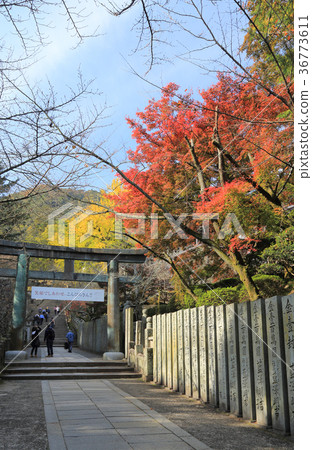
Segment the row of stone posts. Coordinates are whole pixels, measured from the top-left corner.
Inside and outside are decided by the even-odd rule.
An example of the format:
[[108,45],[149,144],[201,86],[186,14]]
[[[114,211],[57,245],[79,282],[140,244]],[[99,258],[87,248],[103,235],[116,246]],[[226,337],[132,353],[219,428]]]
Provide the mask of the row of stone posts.
[[[294,394],[294,333],[293,318],[294,310],[293,295],[282,297],[276,297],[238,304],[194,308],[155,316],[139,321],[126,330],[126,349],[129,363],[134,364],[136,369],[142,371],[144,379],[148,380],[152,378],[154,382],[189,396],[209,403],[215,407],[267,427],[271,427],[293,434]],[[131,321],[129,316],[134,314],[130,310],[127,317]]]
[[277,297],[238,304],[194,308],[152,317],[154,334],[153,379],[155,383],[161,384],[192,397],[209,403],[223,410],[265,426],[270,426],[288,433],[293,431],[294,386],[293,325],[293,295],[281,298]]
[[153,377],[153,339],[152,318],[144,315],[143,316],[141,321],[137,321],[133,324],[133,308],[131,306],[125,310],[125,357],[130,365],[134,366],[134,369],[142,373],[142,377],[144,381],[152,381]]

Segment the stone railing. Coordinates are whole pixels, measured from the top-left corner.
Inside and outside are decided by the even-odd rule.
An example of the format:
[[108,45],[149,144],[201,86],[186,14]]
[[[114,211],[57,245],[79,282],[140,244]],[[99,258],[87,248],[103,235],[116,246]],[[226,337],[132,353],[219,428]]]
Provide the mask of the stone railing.
[[[141,322],[136,322],[126,329],[127,362],[134,364],[136,369],[141,371],[144,379],[166,386],[171,389],[211,404],[221,410],[229,412],[267,427],[271,427],[293,434],[294,388],[294,357],[293,314],[294,308],[293,295],[277,297],[238,304],[194,308],[155,316],[146,319],[146,326]],[[131,314],[131,308],[126,317],[127,324]],[[135,329],[135,339],[132,337]]]
[[142,321],[137,321],[133,324],[133,308],[130,307],[125,310],[125,357],[127,360],[129,365],[134,367],[135,370],[142,373],[142,377],[144,381],[152,381],[153,377],[153,339],[152,318],[143,316]]
[[103,353],[107,351],[107,316],[105,315],[98,319],[92,320],[87,322],[74,318],[73,322],[77,336],[77,344],[81,349],[97,353]]

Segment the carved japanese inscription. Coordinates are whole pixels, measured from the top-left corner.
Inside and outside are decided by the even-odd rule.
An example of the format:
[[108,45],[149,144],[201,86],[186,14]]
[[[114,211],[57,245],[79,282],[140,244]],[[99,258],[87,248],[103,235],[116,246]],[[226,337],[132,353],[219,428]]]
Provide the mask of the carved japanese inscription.
[[227,342],[226,323],[226,319],[225,304],[220,306],[216,307],[216,319],[217,341],[217,350],[218,372],[219,399],[219,408],[228,411],[230,406],[229,401],[229,384],[228,361]]
[[241,387],[240,374],[239,348],[238,331],[237,304],[227,305],[226,310],[227,339],[228,345],[228,358],[229,380],[230,412],[238,416],[238,417],[242,415]]
[[216,335],[215,305],[207,308],[207,317],[208,339],[208,358],[209,362],[208,369],[209,374],[208,377],[208,382],[209,390],[208,388],[209,396],[209,403],[210,403],[218,408],[219,403],[218,374],[217,355],[217,351],[216,344],[217,346]]
[[179,391],[183,394],[185,393],[185,384],[184,365],[185,367],[184,360],[184,323],[183,310],[179,310],[177,313],[177,325],[178,347],[178,387]]
[[289,410],[290,426],[290,430],[293,435],[294,429],[294,296],[293,294],[282,298],[282,308],[284,336],[285,353],[286,373],[287,378],[288,398]]
[[265,304],[263,299],[260,299],[251,303],[251,324],[252,332],[253,354],[254,369],[255,391],[255,397],[256,419],[258,424],[266,426],[271,426],[272,421],[271,418],[271,407],[269,383],[268,353],[265,320]]
[[199,368],[200,390],[200,397],[203,402],[208,402],[208,354],[207,323],[207,306],[202,306],[198,308],[199,342]]
[[162,326],[161,321],[162,323],[162,317],[161,315],[157,315],[157,339],[156,343],[157,359],[157,383],[160,384],[162,383]]
[[161,384],[166,386],[167,384],[167,342],[166,338],[167,320],[166,314],[164,314],[160,317],[162,318],[161,323],[162,344],[162,363],[161,380]]
[[156,383],[157,383],[157,368],[158,364],[157,353],[157,315],[154,315],[152,318],[153,330],[153,382]]
[[185,394],[188,396],[192,396],[192,369],[191,365],[192,365],[191,344],[191,340],[190,317],[190,311],[191,310],[187,309],[183,311],[184,321],[184,344],[185,378]]
[[199,358],[198,335],[198,309],[193,307],[190,311],[191,317],[191,357],[192,365],[191,363],[192,371],[192,394],[193,398],[198,399],[200,395],[199,382]]
[[267,328],[268,353],[269,367],[270,386],[271,402],[272,422],[273,428],[279,429],[289,433],[290,429],[287,385],[286,376],[285,354],[283,334],[281,297],[273,297],[265,301]]
[[165,316],[167,316],[167,328],[166,332],[167,344],[167,385],[171,390],[172,388],[172,328],[171,317],[172,315],[173,314],[169,313]]
[[241,381],[242,403],[242,416],[247,419],[256,420],[255,407],[254,373],[253,366],[251,330],[250,301],[238,305],[238,317],[239,339],[240,366],[241,372]]
[[175,313],[172,313],[172,379],[172,387],[174,391],[178,391],[178,345],[177,324],[177,312],[173,312]]

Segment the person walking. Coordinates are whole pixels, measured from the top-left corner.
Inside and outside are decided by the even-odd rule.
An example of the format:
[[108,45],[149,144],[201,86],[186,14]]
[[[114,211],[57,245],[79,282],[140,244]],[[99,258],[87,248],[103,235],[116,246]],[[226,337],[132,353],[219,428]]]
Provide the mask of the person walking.
[[31,339],[32,339],[31,344],[32,348],[31,353],[31,357],[33,357],[33,352],[34,353],[36,354],[34,356],[37,357],[37,352],[38,348],[40,345],[39,332],[40,334],[41,329],[39,326],[35,326],[32,328]]
[[58,305],[56,308],[56,314],[59,314],[60,310],[60,308]]
[[57,306],[54,306],[54,316],[58,315],[57,314]]
[[49,327],[50,325],[52,329],[53,328],[54,330],[55,324],[54,318],[53,320],[52,318],[49,324]]
[[41,313],[39,317],[40,317],[40,325],[42,325],[44,318],[45,318],[43,314]]
[[46,342],[48,355],[46,356],[49,357],[53,357],[53,342],[55,338],[55,333],[52,327],[49,325],[45,331],[44,340]]
[[33,321],[33,326],[35,326],[35,325],[39,326],[40,322],[40,319],[39,314],[35,314]]
[[72,347],[74,339],[74,334],[70,329],[66,335],[66,336],[68,343],[69,347],[68,352],[72,352]]

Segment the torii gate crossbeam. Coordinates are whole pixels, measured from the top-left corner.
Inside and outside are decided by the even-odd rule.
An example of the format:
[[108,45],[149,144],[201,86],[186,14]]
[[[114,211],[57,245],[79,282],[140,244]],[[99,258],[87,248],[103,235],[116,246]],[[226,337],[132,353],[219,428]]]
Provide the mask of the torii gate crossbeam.
[[[92,274],[84,274],[74,273],[74,260],[80,260],[98,262],[107,262],[107,275],[99,275],[99,279],[93,275],[95,281],[108,282],[107,307],[107,313],[108,317],[107,326],[108,348],[108,352],[120,352],[120,320],[118,282],[131,282],[128,277],[118,277],[118,263],[144,263],[146,258],[145,254],[146,250],[116,249],[74,248],[68,247],[44,245],[9,241],[5,240],[0,240],[0,254],[5,255],[18,256],[17,270],[13,273],[12,269],[0,269],[0,276],[16,276],[16,282],[13,307],[13,333],[16,349],[21,348],[22,342],[21,330],[22,330],[25,317],[26,303],[26,294],[28,278],[45,279],[64,279],[69,279],[77,281],[92,281]],[[65,273],[51,272],[28,271],[30,257],[35,258],[64,259],[65,263]]]

